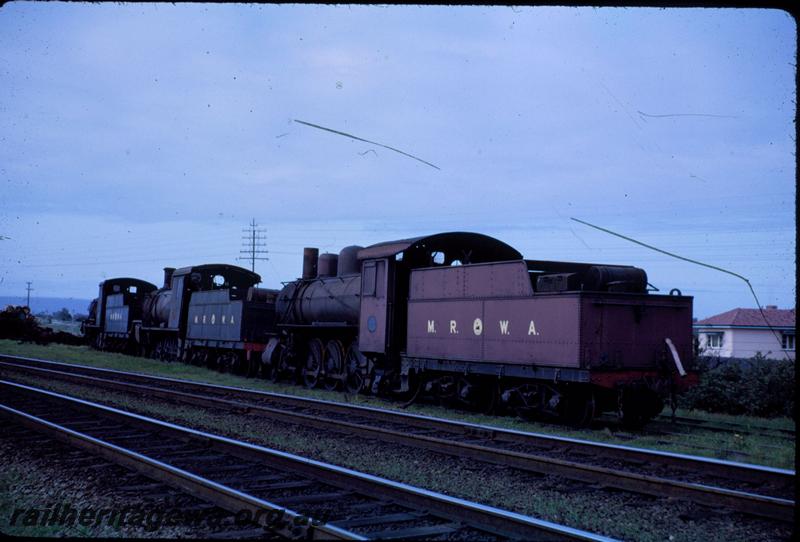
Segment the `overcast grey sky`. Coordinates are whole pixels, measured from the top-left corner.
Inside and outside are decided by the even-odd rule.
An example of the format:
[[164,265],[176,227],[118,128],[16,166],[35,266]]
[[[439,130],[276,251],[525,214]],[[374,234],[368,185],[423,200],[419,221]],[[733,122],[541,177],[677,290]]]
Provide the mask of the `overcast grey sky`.
[[[529,258],[628,264],[644,267],[651,283],[666,292],[674,286],[695,297],[695,315],[702,318],[737,306],[755,306],[745,284],[733,277],[664,256],[568,220],[572,216],[749,277],[764,304],[795,305],[795,82],[796,22],[778,10],[512,7],[444,7],[155,4],[68,4],[11,2],[0,9],[0,275],[0,295],[25,295],[25,281],[33,281],[36,295],[92,298],[103,277],[134,276],[160,284],[162,267],[218,262],[237,263],[243,229],[252,218],[268,230],[269,261],[257,265],[267,287],[299,276],[304,245],[336,252],[344,246],[454,230],[479,231],[508,242]],[[395,147],[439,167],[432,167],[385,148],[295,123],[296,118]]]

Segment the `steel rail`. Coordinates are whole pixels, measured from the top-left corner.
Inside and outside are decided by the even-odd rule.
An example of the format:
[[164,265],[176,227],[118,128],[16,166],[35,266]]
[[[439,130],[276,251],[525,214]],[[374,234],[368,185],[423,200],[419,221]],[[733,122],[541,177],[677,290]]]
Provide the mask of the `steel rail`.
[[556,446],[591,455],[599,455],[632,461],[678,467],[734,480],[777,485],[794,483],[796,471],[740,462],[655,450],[497,427],[391,410],[245,388],[207,383],[185,379],[180,379],[31,358],[0,354],[0,365],[12,364],[27,367],[31,364],[54,367],[72,372],[122,377],[148,384],[157,383],[200,392],[211,392],[230,394],[302,408],[318,408],[347,415],[362,416],[392,423],[401,423],[459,434],[488,438],[496,441],[549,447]]
[[[520,514],[457,498],[292,454],[178,425],[58,393],[0,379],[0,388],[59,403],[74,408],[179,438],[186,441],[198,442],[208,449],[224,452],[238,457],[267,463],[272,468],[280,468],[368,495],[377,496],[408,507],[447,517],[479,529],[510,538],[548,540],[574,540],[607,542],[613,539]],[[354,533],[337,528],[334,521],[329,524],[332,534],[340,538]],[[0,413],[15,415],[12,408],[2,407]],[[79,433],[69,430],[69,439],[79,438]],[[86,439],[80,439],[94,446],[99,444]],[[286,508],[266,503],[282,510]]]
[[42,368],[13,365],[23,369],[86,384],[91,383],[104,387],[202,406],[245,411],[254,411],[280,421],[364,436],[452,455],[543,473],[559,475],[568,478],[661,497],[681,498],[707,505],[722,506],[742,512],[788,521],[793,519],[794,501],[741,491],[618,470],[551,457],[456,441],[425,435],[421,435],[296,412],[281,410],[262,405],[187,393],[175,390],[134,384]]
[[180,490],[201,498],[231,512],[236,513],[247,510],[261,521],[265,521],[259,511],[267,512],[266,517],[271,518],[273,512],[280,512],[281,521],[268,524],[261,523],[283,536],[317,540],[367,540],[365,537],[328,524],[315,525],[307,518],[286,508],[178,468],[136,452],[32,415],[0,403],[0,414],[36,431],[53,437],[73,447],[79,448],[140,473],[149,478],[164,482]]

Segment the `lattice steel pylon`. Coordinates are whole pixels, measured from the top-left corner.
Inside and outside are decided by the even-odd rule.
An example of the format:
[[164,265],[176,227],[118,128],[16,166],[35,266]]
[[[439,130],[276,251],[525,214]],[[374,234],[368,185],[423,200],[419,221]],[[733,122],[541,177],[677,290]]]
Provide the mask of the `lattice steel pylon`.
[[257,228],[258,224],[252,219],[248,229],[241,230],[248,235],[242,236],[243,242],[240,252],[243,256],[238,257],[237,260],[250,261],[251,267],[251,271],[255,272],[255,264],[256,260],[267,261],[270,259],[262,255],[268,254],[268,250],[266,250],[266,229],[261,229]]

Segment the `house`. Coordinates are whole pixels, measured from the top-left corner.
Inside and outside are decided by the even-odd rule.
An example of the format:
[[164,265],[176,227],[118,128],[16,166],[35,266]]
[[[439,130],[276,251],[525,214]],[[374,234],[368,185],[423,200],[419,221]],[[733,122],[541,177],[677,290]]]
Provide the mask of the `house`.
[[773,305],[767,305],[762,311],[758,309],[738,308],[695,322],[693,328],[698,337],[700,355],[715,356],[725,358],[750,358],[759,353],[770,359],[795,359],[795,309],[779,309]]

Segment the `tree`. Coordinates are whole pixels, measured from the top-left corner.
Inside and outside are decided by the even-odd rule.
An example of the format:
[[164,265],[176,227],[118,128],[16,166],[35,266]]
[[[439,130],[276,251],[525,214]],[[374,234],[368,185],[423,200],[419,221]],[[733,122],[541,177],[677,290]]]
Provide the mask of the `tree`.
[[62,308],[62,309],[54,313],[53,316],[56,319],[64,321],[71,321],[72,317],[68,309],[66,308]]

